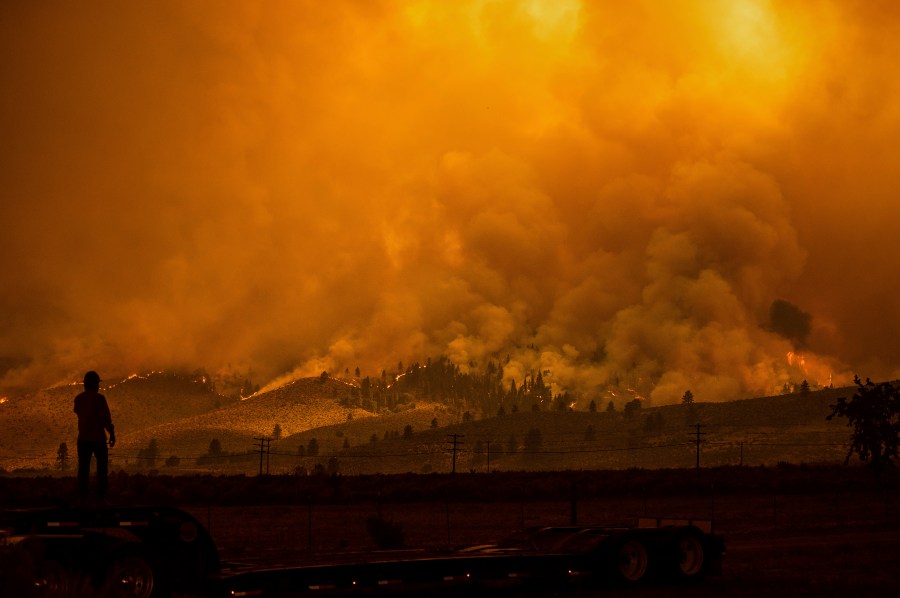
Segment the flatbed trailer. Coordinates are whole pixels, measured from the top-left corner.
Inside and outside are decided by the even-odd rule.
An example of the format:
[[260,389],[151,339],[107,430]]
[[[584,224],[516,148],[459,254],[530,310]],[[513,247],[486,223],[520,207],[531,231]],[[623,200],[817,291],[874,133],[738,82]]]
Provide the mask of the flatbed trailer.
[[586,590],[618,584],[663,583],[690,583],[720,573],[724,546],[722,538],[712,532],[710,521],[642,519],[634,527],[571,526],[524,529],[497,543],[447,551],[399,551],[359,554],[316,555],[315,560],[271,567],[221,562],[211,535],[194,517],[174,507],[125,507],[23,509],[0,512],[0,595],[19,598],[91,596],[115,598],[158,598],[166,596],[242,597],[357,596],[372,594],[429,594],[452,595],[512,592]]

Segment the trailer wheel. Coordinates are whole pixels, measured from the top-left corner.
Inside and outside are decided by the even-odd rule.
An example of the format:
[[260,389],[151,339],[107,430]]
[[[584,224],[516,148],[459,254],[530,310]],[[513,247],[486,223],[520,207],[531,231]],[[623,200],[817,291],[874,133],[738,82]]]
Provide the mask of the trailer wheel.
[[154,570],[148,559],[140,555],[132,555],[116,558],[107,569],[103,582],[103,598],[151,598],[154,594],[154,589],[157,584]]
[[73,581],[70,572],[61,562],[52,559],[42,560],[37,570],[34,572],[33,585],[36,596],[50,598],[64,598],[68,596],[73,585]]
[[629,583],[637,583],[645,580],[646,578],[649,566],[649,554],[647,548],[643,542],[636,538],[627,539],[621,544],[616,552],[616,570],[620,578]]
[[689,582],[702,580],[706,572],[706,559],[705,546],[701,535],[695,531],[688,529],[680,532],[676,535],[673,547],[674,571],[676,579]]

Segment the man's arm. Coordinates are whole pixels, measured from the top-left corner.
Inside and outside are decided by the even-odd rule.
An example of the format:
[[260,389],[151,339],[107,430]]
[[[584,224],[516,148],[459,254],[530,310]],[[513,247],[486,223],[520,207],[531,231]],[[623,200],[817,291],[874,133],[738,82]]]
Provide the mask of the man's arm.
[[114,446],[116,442],[115,430],[111,418],[111,414],[107,403],[104,396],[103,398],[101,394],[104,419],[104,428],[109,432],[109,438],[108,442],[110,447]]

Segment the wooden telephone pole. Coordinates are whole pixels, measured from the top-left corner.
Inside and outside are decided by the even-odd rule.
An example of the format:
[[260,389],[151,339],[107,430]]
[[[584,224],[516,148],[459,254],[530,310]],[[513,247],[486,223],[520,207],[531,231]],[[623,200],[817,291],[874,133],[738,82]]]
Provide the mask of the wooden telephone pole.
[[450,450],[452,451],[452,469],[451,473],[454,474],[456,473],[456,465],[458,448],[462,443],[460,439],[464,438],[464,435],[460,435],[455,433],[448,435],[448,438],[452,438],[452,440],[448,440],[448,442],[451,446]]

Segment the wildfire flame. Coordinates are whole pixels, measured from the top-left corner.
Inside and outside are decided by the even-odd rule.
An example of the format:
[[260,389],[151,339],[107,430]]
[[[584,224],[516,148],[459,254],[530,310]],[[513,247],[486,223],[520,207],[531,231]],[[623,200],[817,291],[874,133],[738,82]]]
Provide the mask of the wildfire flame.
[[804,374],[808,373],[806,362],[806,358],[801,354],[791,351],[787,352],[787,359],[790,366],[799,368]]

